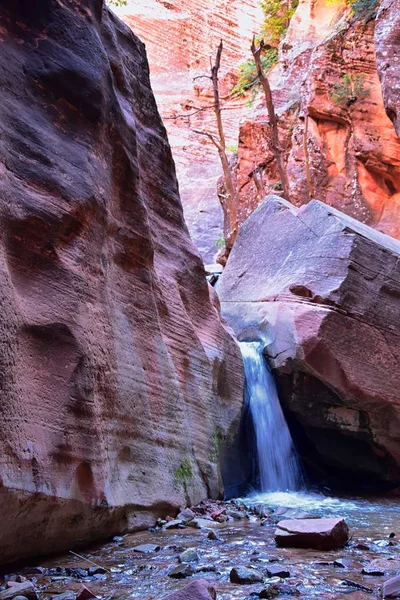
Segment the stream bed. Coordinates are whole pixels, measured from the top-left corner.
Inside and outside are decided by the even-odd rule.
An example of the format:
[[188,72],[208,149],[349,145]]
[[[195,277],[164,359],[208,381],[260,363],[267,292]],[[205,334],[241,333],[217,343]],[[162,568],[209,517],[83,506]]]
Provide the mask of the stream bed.
[[[50,598],[67,591],[77,593],[83,584],[94,594],[103,599],[116,599],[131,598],[145,600],[159,599],[196,578],[208,579],[214,585],[218,600],[258,598],[261,591],[269,583],[276,585],[279,592],[278,598],[344,598],[353,599],[381,597],[380,589],[384,581],[400,572],[400,505],[396,499],[336,499],[308,493],[272,493],[252,496],[241,501],[206,503],[198,510],[236,513],[236,519],[225,523],[209,522],[219,539],[209,539],[210,527],[197,529],[188,526],[184,528],[141,532],[118,537],[108,543],[77,551],[83,558],[68,554],[40,561],[40,569],[21,569],[19,573],[31,579],[37,587],[40,599]],[[344,517],[350,527],[351,539],[345,548],[332,551],[277,548],[273,535],[276,522],[286,518],[309,516]],[[229,576],[231,569],[239,566],[253,567],[265,575],[264,582],[250,585],[231,584]],[[190,548],[196,549],[199,559],[192,564],[194,573],[182,579],[174,579],[168,574],[179,564],[178,557],[183,551]],[[269,565],[278,565],[290,573],[287,578],[269,577],[267,573]],[[143,544],[154,544],[160,549],[147,554],[133,550]],[[93,562],[102,567],[96,574]],[[383,575],[363,573],[363,569]],[[2,580],[3,586],[10,574]]]

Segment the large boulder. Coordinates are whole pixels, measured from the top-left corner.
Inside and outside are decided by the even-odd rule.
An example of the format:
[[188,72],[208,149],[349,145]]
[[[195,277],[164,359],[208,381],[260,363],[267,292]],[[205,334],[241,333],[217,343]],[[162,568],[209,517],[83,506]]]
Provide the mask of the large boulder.
[[300,450],[308,460],[318,460],[317,468],[340,475],[357,476],[367,482],[400,483],[400,371],[399,366],[400,344],[400,243],[317,201],[298,209],[278,197],[272,196],[265,200],[242,227],[217,287],[224,315],[241,340],[262,339],[272,368],[277,376],[281,399]]
[[284,520],[278,523],[274,535],[277,546],[286,547],[312,548],[322,550],[333,550],[344,546],[349,541],[349,529],[343,518],[321,518],[319,519],[300,519]]
[[177,511],[179,506],[221,493],[222,488],[217,459],[219,445],[238,422],[242,403],[241,360],[235,343],[221,324],[214,300],[210,300],[204,269],[185,227],[172,156],[152,93],[144,44],[98,0],[39,0],[31,2],[4,0],[0,8],[0,116],[0,411],[0,504],[2,520],[0,535],[0,562],[65,548],[123,530],[147,526],[158,515]]

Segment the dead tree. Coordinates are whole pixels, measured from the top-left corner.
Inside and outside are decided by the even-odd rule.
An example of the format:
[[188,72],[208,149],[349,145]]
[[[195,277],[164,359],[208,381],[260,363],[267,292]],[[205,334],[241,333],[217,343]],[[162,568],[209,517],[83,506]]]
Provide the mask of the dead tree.
[[239,226],[238,221],[237,198],[236,187],[234,183],[231,170],[226,152],[226,144],[222,118],[219,88],[218,76],[223,48],[223,43],[221,39],[217,52],[214,65],[211,59],[211,76],[206,76],[211,79],[213,88],[214,104],[213,108],[215,113],[217,126],[218,136],[213,135],[208,132],[198,130],[194,130],[194,132],[208,137],[217,148],[222,167],[225,186],[225,195],[219,194],[219,197],[223,212],[224,218],[224,232],[225,244],[228,255],[237,236]]
[[254,35],[251,46],[251,49],[256,65],[258,77],[264,91],[269,120],[269,124],[271,140],[271,145],[276,161],[279,175],[283,189],[284,195],[290,202],[289,186],[287,174],[284,162],[284,155],[279,142],[279,138],[278,123],[275,111],[270,85],[268,79],[263,70],[261,59],[261,55],[265,45],[263,40],[260,41],[258,49],[255,44],[255,37]]
[[303,144],[305,163],[306,178],[309,198],[309,200],[313,199],[315,195],[315,192],[311,173],[310,164],[308,145],[309,118],[308,112],[306,112],[304,125]]

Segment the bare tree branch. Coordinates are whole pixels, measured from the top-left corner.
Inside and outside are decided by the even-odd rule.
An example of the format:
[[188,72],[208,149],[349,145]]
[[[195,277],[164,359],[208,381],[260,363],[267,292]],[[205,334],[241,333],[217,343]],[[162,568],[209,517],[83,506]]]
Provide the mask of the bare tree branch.
[[275,157],[284,193],[287,200],[290,200],[289,186],[288,179],[284,162],[284,156],[280,145],[279,138],[278,123],[275,111],[270,85],[268,79],[263,70],[261,59],[261,54],[265,46],[263,39],[256,48],[255,39],[254,35],[251,46],[251,49],[256,65],[258,76],[261,84],[263,88],[266,102],[269,119],[269,124],[271,136],[271,144]]

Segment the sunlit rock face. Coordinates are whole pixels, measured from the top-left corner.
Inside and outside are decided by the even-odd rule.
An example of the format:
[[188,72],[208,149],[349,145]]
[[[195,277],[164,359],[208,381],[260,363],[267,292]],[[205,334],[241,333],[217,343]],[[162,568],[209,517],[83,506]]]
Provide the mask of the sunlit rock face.
[[[350,18],[343,5],[322,0],[302,0],[293,18],[286,38],[280,47],[280,61],[271,73],[270,77],[276,109],[279,116],[281,141],[285,152],[292,202],[299,206],[309,201],[310,195],[394,237],[400,237],[400,142],[389,116],[393,116],[395,108],[390,108],[394,101],[398,72],[393,61],[391,68],[385,67],[384,52],[388,63],[398,54],[398,31],[395,27],[394,8],[381,11],[378,23],[380,46],[380,69],[389,110],[387,115],[385,110],[375,57],[374,34],[375,22],[373,18],[355,20]],[[256,168],[263,169],[265,193],[277,190],[279,178],[268,140],[267,114],[261,95],[242,124],[240,130],[238,177],[242,221],[256,208],[260,198],[251,174]],[[335,99],[335,84],[343,87],[344,75],[351,80],[342,103]],[[305,116],[309,118],[307,142],[312,193],[306,179]],[[389,26],[391,33],[389,38],[385,34]]]
[[301,453],[307,465],[318,465],[318,476],[338,475],[353,483],[400,485],[400,403],[398,391],[400,385],[398,324],[400,317],[400,242],[369,227],[318,201],[297,208],[275,196],[269,196],[242,226],[217,287],[223,314],[242,341],[261,340],[265,345],[265,353],[277,379],[281,399]]
[[61,549],[124,530],[153,524],[156,515],[174,511],[179,505],[222,493],[216,447],[234,428],[242,403],[241,362],[236,345],[220,323],[215,303],[210,297],[201,260],[189,237],[184,221],[171,153],[150,86],[144,44],[98,0],[50,0],[32,3],[3,1],[0,8],[1,151],[0,176],[0,412],[0,504],[2,520],[0,535],[0,562]]
[[[215,119],[212,109],[213,101],[212,90],[209,79],[196,77],[210,74],[210,57],[214,56],[221,39],[224,45],[220,74],[220,88],[224,107],[223,118],[228,145],[231,153],[237,143],[239,124],[246,100],[234,101],[226,97],[230,92],[238,77],[238,65],[250,55],[250,41],[253,34],[259,31],[262,18],[258,0],[150,0],[130,0],[127,6],[116,11],[146,45],[149,59],[152,85],[160,112],[167,130],[174,157],[185,215],[192,238],[206,261],[210,261],[217,250],[215,243],[222,236],[222,213],[217,194],[217,182],[221,169],[216,149],[209,139],[193,132],[194,129],[216,133]],[[179,115],[188,117],[176,119],[170,118]],[[203,107],[209,107],[206,111],[196,112]]]

